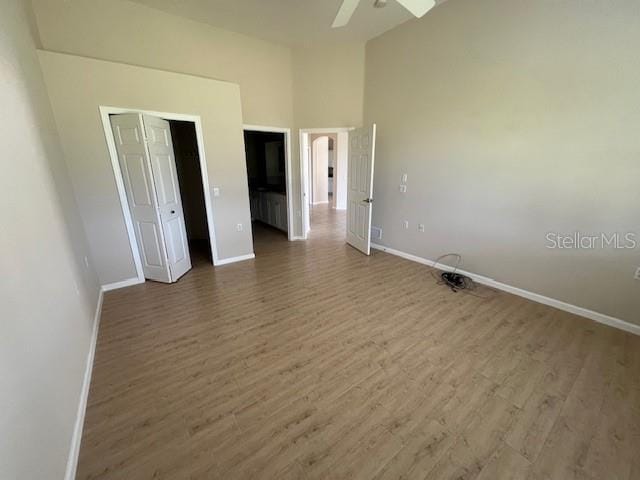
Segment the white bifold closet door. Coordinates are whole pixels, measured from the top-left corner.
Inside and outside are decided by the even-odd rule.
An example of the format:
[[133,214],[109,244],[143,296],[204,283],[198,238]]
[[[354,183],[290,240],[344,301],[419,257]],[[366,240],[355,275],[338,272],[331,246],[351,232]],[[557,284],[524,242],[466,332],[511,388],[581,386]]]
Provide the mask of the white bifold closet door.
[[114,115],[110,116],[121,171],[128,201],[145,278],[168,283],[174,282],[191,269],[191,264],[173,147],[169,124],[166,120],[151,116],[134,113]]
[[349,131],[348,178],[347,207],[347,242],[354,247],[367,255],[370,255],[372,206],[373,202],[373,185],[376,133],[376,123],[371,126]]

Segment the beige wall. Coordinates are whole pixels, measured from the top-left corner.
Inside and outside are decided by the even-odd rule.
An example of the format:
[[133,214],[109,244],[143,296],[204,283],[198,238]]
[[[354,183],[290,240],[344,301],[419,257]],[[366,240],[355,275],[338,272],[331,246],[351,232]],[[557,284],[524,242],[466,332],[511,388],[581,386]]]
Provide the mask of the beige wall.
[[[517,287],[640,324],[640,283],[631,278],[640,263],[638,250],[547,250],[545,237],[548,232],[640,232],[640,136],[637,129],[640,124],[640,64],[638,60],[640,13],[635,0],[613,2],[501,0],[449,0],[419,21],[412,21],[368,43],[365,95],[365,122],[378,122],[378,137],[373,224],[384,228],[382,244],[431,259],[449,251],[461,252],[465,269]],[[402,195],[398,189],[402,173],[408,173],[408,192]],[[417,232],[417,223],[426,224],[426,233]],[[402,230],[402,220],[410,221],[410,230]]]
[[[218,255],[221,260],[253,253],[250,223],[248,192],[244,154],[240,94],[238,86],[230,83],[191,76],[62,54],[40,51],[40,59],[71,177],[101,283],[107,284],[136,277],[136,273],[99,112],[99,106],[111,106],[135,109],[195,115],[201,116],[210,188],[219,187],[221,196],[215,197],[209,192],[212,203]],[[235,227],[240,222],[246,227],[239,233]]]
[[64,0],[33,0],[43,49],[112,61],[229,81],[240,85],[244,120],[247,123],[285,127],[291,125],[293,116],[291,50],[287,47],[219,29],[125,0],[86,0],[69,2]]
[[[39,480],[45,478],[63,479],[72,436],[92,333],[99,287],[86,246],[83,230],[67,175],[36,53],[31,19],[25,9],[28,4],[17,0],[0,0],[0,106],[0,161],[2,168],[0,187],[3,193],[2,230],[0,237],[0,376],[0,479]],[[83,262],[87,256],[89,267]]]
[[293,49],[293,83],[295,124],[300,128],[357,127],[361,125],[363,110],[364,66],[365,54],[364,43],[349,43],[347,44]]
[[[348,44],[296,48],[293,52],[293,93],[295,129],[293,139],[293,179],[300,179],[300,146],[298,129],[309,128],[356,127],[362,126],[364,88],[365,56],[364,43],[350,43]],[[302,231],[300,191],[300,183],[296,182],[294,192],[296,200],[296,235],[300,235]]]
[[62,0],[32,0],[36,14],[43,49],[229,81],[240,85],[244,123],[260,125],[292,128],[292,169],[294,212],[294,236],[302,234],[298,128],[357,126],[361,125],[364,81],[364,45],[360,43],[294,49],[219,29],[125,0],[89,0],[69,2]]

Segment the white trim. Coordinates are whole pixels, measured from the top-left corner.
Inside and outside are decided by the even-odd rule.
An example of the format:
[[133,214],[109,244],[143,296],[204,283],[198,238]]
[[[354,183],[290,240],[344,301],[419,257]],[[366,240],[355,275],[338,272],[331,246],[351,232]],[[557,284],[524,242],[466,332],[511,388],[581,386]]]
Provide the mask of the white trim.
[[302,226],[301,224],[302,234],[301,239],[306,240],[310,231],[305,228],[308,224],[310,228],[310,213],[309,208],[310,202],[305,200],[305,198],[310,198],[308,190],[309,180],[309,173],[305,160],[304,143],[304,137],[310,134],[321,134],[342,133],[352,131],[356,127],[337,127],[335,128],[305,128],[299,129],[299,146],[300,152],[299,156],[300,168],[300,191]]
[[[213,212],[204,144],[204,140],[200,115],[196,115],[162,112],[107,106],[99,106],[99,110],[116,184],[122,210],[139,283],[143,283],[145,280],[142,268],[141,258],[133,227],[133,223],[127,199],[121,170],[119,164],[114,137],[109,116],[113,114],[132,113],[154,116],[167,120],[187,121],[195,124],[196,135],[204,193],[205,206],[213,261],[214,266],[218,259],[218,255]],[[131,280],[126,280],[118,283],[125,283]]]
[[139,284],[144,283],[144,279],[141,281],[138,277],[134,277],[129,279],[117,282],[106,284],[101,287],[102,292],[106,292],[135,285]]
[[[636,325],[617,318],[558,300],[502,283],[490,278],[462,270],[458,269],[458,272],[469,277],[478,283],[500,290],[546,305],[622,330],[636,335],[640,335],[640,325]],[[429,266],[434,268],[435,262],[431,260],[381,245],[372,243],[371,247],[402,258]],[[446,270],[452,268],[445,265],[439,264],[438,268]]]
[[307,133],[300,132],[299,144],[300,150],[299,160],[300,162],[300,189],[301,211],[301,225],[302,239],[307,239],[310,229],[310,191],[309,166],[311,155],[311,147],[309,144],[309,134]]
[[285,163],[287,210],[288,241],[294,240],[294,230],[293,221],[294,215],[293,198],[292,177],[291,154],[291,129],[287,128],[266,126],[245,124],[243,127],[243,131],[255,131],[271,133],[283,133],[285,136]]
[[218,260],[215,264],[216,266],[220,266],[229,264],[248,260],[255,259],[255,254],[251,253],[253,254],[241,255],[243,256],[232,257],[225,259]]
[[86,362],[83,382],[80,395],[76,418],[70,448],[64,480],[75,480],[80,448],[80,447],[90,386],[99,329],[103,299],[103,292],[101,288],[98,295],[98,299],[94,317],[93,328]]

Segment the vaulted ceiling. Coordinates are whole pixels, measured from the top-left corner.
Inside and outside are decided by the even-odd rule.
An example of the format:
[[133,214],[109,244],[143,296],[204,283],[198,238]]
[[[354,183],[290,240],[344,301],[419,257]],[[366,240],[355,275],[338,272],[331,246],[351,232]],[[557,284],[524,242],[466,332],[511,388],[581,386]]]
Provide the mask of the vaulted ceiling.
[[131,0],[166,12],[206,23],[216,27],[291,46],[369,40],[412,18],[411,14],[393,0],[388,0],[386,8],[373,8],[374,0],[362,0],[348,26],[338,29],[332,29],[331,25],[343,0]]

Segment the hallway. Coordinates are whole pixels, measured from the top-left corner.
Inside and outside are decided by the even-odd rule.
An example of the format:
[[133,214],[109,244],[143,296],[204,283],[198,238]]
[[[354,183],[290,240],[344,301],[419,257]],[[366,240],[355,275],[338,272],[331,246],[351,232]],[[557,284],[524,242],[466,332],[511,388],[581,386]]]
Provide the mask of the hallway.
[[259,222],[253,222],[253,228],[254,250],[257,258],[274,250],[287,249],[287,246],[296,247],[302,244],[309,244],[313,249],[326,247],[332,249],[345,247],[346,229],[346,211],[333,209],[329,204],[310,206],[310,224],[311,228],[307,242],[288,242],[286,234],[274,228]]
[[434,281],[427,267],[376,251],[369,258],[344,243],[344,213],[315,208],[309,241],[288,242],[283,235],[262,231],[255,237],[256,260],[214,268],[202,261],[174,286],[151,282],[106,294],[78,470],[78,479],[329,479],[359,478],[498,479],[507,470],[518,478],[543,479],[586,478],[587,471],[627,480],[640,472],[633,450],[640,428],[640,338],[498,291],[487,299],[448,290]]

